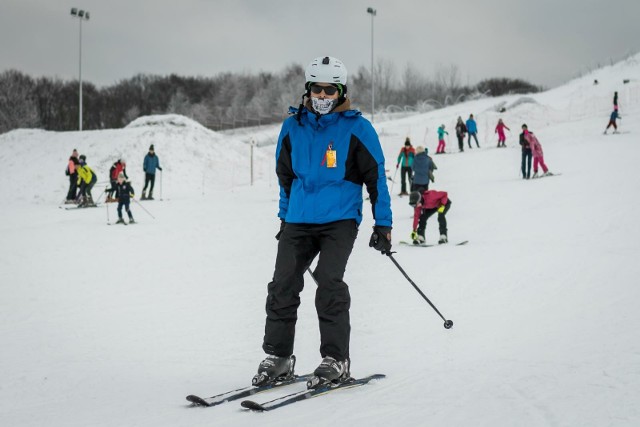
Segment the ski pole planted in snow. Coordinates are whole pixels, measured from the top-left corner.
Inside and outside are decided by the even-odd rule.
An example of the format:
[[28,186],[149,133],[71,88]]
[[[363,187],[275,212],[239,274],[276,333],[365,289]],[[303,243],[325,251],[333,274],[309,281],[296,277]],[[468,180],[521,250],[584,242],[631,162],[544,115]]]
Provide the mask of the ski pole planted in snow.
[[387,255],[410,283],[427,302],[444,321],[445,321],[444,326],[445,329],[449,329],[453,326],[453,322],[444,318],[444,317],[429,299],[411,279],[395,259],[392,254],[393,253],[388,253]]
[[389,190],[390,195],[393,194],[393,189],[398,170],[398,167],[396,167],[392,181],[392,183],[390,191]]

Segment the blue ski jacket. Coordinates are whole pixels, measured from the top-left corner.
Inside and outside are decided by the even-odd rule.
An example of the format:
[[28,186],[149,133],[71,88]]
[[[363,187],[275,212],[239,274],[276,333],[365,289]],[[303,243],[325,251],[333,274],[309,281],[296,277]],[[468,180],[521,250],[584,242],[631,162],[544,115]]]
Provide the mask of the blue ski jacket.
[[279,137],[276,150],[276,171],[280,184],[279,217],[289,223],[323,224],[353,218],[359,225],[362,219],[363,199],[363,184],[367,188],[376,225],[392,227],[392,216],[389,191],[386,184],[385,161],[377,134],[369,121],[362,117],[359,111],[349,109],[350,104],[348,99],[331,113],[320,116],[313,112],[308,104],[299,111],[291,106],[290,113],[295,115],[284,121]]
[[477,125],[475,120],[473,119],[469,119],[466,121],[466,125],[468,133],[472,134],[477,133]]
[[155,175],[156,171],[156,169],[161,169],[158,156],[156,155],[147,154],[144,159],[143,166],[144,172],[150,174]]

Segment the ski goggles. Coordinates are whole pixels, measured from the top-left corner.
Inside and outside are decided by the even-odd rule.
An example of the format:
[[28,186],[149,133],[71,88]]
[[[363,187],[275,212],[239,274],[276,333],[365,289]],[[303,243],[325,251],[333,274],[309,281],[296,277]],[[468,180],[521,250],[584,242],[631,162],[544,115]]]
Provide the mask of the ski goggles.
[[337,87],[333,85],[328,86],[324,86],[314,85],[316,84],[310,86],[310,91],[315,94],[319,94],[324,91],[324,93],[328,96],[332,96],[336,94],[340,89]]

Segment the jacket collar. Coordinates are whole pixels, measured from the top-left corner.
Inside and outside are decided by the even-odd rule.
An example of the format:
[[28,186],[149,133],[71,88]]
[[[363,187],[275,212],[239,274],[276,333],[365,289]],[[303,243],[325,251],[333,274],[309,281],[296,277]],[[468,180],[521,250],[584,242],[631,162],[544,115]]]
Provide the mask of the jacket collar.
[[[300,119],[317,128],[325,127],[336,122],[340,116],[349,117],[356,117],[362,114],[360,111],[352,109],[351,110],[350,99],[346,97],[345,101],[340,104],[329,113],[324,115],[320,115],[314,112],[312,108],[310,99],[307,100],[302,108],[301,116],[305,117]],[[298,108],[290,107],[288,112],[293,115],[297,114],[299,110]]]

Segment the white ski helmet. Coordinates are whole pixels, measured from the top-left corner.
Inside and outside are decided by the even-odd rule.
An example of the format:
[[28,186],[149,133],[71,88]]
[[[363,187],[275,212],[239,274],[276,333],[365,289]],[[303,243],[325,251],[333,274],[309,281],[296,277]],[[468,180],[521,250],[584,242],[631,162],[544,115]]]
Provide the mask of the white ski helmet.
[[305,76],[306,82],[325,83],[330,83],[346,85],[347,81],[347,70],[341,60],[327,56],[315,58],[307,67],[305,71]]

